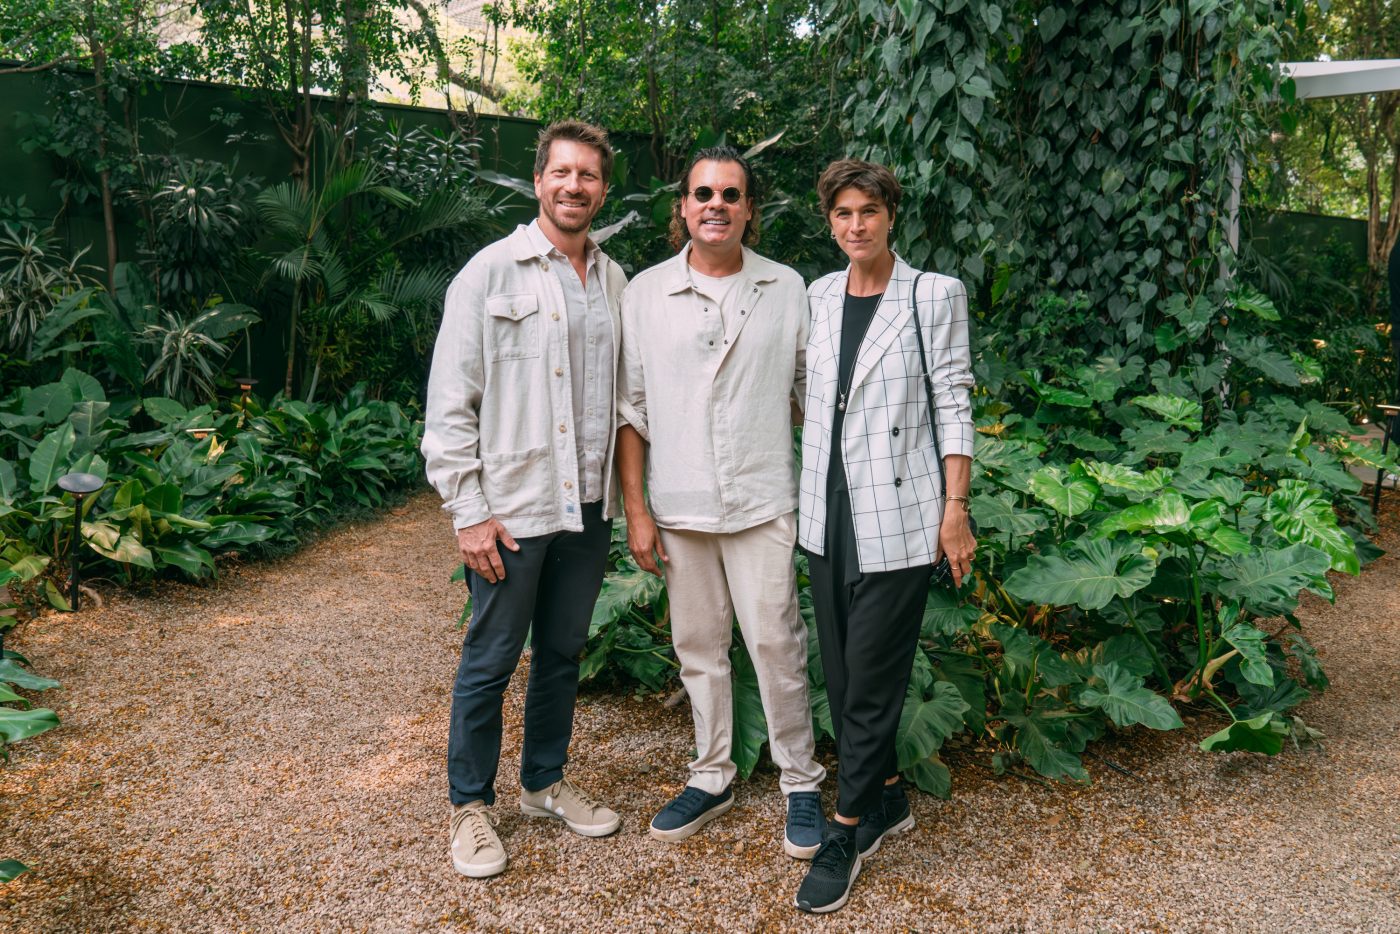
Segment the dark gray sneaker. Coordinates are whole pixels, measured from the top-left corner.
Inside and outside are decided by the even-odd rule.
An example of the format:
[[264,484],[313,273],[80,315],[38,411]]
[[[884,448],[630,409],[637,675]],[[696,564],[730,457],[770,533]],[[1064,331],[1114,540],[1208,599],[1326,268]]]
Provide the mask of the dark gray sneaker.
[[795,906],[807,913],[825,913],[837,910],[847,902],[851,888],[861,869],[861,857],[856,847],[854,828],[832,821],[827,826],[823,842],[795,896]]
[[883,789],[881,803],[877,809],[862,817],[856,831],[856,843],[861,857],[868,857],[877,851],[886,836],[904,832],[913,828],[915,823],[902,783],[898,782]]
[[824,825],[819,792],[808,792],[792,792],[787,797],[787,813],[784,843],[784,849],[787,855],[799,859],[811,859],[821,847]]
[[682,793],[667,804],[651,821],[649,833],[652,837],[669,842],[680,841],[692,835],[705,824],[729,810],[733,804],[732,788],[727,788],[718,795],[713,795],[688,785]]

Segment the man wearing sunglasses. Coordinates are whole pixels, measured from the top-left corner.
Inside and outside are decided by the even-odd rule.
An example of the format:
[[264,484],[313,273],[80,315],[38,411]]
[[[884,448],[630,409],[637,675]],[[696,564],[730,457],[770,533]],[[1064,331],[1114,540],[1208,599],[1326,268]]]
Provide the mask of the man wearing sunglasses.
[[622,296],[622,358],[619,366],[617,459],[631,552],[639,566],[666,579],[673,641],[692,708],[697,750],[685,789],[655,815],[650,834],[664,841],[682,840],[733,806],[733,708],[730,650],[735,615],[758,683],[787,810],[784,849],[795,858],[810,858],[821,845],[822,817],[818,788],[826,773],[816,761],[806,678],[807,632],[799,613],[793,567],[797,497],[790,400],[804,398],[808,309],[803,281],[795,271],[764,258],[744,245],[757,239],[754,175],[736,149],[719,147],[699,151],[683,174],[671,224],[671,239],[679,254],[637,275]]

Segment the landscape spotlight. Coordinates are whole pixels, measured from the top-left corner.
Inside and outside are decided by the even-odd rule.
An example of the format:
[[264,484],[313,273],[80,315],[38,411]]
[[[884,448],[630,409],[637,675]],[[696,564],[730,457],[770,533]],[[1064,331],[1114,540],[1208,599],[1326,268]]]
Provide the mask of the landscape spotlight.
[[71,494],[75,502],[73,537],[70,543],[70,610],[76,612],[79,608],[79,570],[78,547],[81,537],[81,526],[83,503],[84,498],[102,488],[104,480],[94,474],[83,472],[71,472],[59,478],[57,484],[59,488]]

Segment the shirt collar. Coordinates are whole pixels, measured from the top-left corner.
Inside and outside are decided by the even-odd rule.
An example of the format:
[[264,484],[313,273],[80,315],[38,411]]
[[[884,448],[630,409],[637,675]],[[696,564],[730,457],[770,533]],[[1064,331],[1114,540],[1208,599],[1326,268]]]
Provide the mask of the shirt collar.
[[[665,287],[667,294],[675,294],[694,288],[688,259],[692,246],[691,242],[687,241],[678,254],[668,261],[671,265],[667,271]],[[747,247],[743,247],[743,262],[740,273],[755,284],[774,281],[777,277],[777,265]]]
[[[523,228],[531,251],[530,257],[548,257],[553,256],[562,260],[567,259],[564,255],[546,236],[535,219]],[[590,238],[586,241],[585,252],[586,267],[597,262],[602,249]]]

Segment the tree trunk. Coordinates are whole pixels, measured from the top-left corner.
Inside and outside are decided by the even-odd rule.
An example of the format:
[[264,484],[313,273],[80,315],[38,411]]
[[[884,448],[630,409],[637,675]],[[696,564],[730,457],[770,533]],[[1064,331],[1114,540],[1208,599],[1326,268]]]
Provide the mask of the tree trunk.
[[99,113],[96,127],[98,140],[99,175],[105,237],[107,282],[109,291],[115,292],[115,268],[117,261],[117,238],[110,170],[107,166],[109,147],[108,143],[107,118],[108,95],[106,81],[106,49],[98,33],[93,5],[90,1],[87,5],[87,19],[88,41],[92,56],[94,79],[94,91]]

